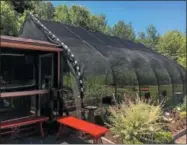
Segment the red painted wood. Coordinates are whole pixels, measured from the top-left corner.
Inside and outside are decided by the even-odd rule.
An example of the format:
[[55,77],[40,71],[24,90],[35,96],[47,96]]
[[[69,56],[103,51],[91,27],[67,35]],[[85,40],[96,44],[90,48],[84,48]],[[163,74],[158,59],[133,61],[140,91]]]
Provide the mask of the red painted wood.
[[22,126],[27,125],[33,124],[36,123],[43,122],[48,120],[48,117],[31,117],[29,118],[25,118],[17,120],[9,121],[6,122],[6,121],[2,123],[0,121],[0,129],[5,129],[9,128]]
[[49,93],[49,90],[33,90],[31,91],[24,91],[14,92],[10,92],[0,93],[0,97],[3,98],[9,97],[13,97],[28,96],[37,95],[41,94],[45,94]]
[[[20,128],[19,131],[25,131],[30,130],[35,128],[32,126],[30,127]],[[0,132],[0,135],[9,134],[15,131],[11,130],[8,130],[10,131],[6,131]]]
[[43,46],[54,47],[55,48],[58,46],[52,43],[50,43],[46,41],[35,40],[27,38],[15,37],[3,35],[0,36],[1,42],[10,42],[10,43],[14,42],[26,44],[30,44],[34,45]]
[[23,44],[15,42],[9,43],[11,42],[1,42],[0,49],[4,47],[5,48],[19,49],[24,50],[42,51],[49,52],[59,52],[63,51],[62,49],[58,48],[49,47],[45,46],[40,46],[29,44]]
[[82,131],[91,135],[95,138],[97,138],[103,135],[107,132],[108,132],[108,129],[104,127],[100,126],[97,125],[83,120],[70,116],[71,117],[66,117],[57,119],[57,120],[60,124],[64,124],[65,125],[81,131]]
[[58,67],[57,70],[58,68],[57,74],[58,78],[57,76],[58,84],[58,89],[60,86],[60,72],[61,68],[60,63],[60,52],[56,53],[59,55],[57,55],[58,59],[57,63]]

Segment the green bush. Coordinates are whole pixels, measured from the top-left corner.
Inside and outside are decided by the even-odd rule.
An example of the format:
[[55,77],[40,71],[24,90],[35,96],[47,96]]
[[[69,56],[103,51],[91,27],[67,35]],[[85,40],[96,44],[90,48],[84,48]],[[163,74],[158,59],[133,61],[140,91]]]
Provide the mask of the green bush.
[[[129,102],[129,106],[124,103],[121,104],[117,107],[110,107],[109,110],[111,114],[110,114],[109,118],[110,124],[108,124],[112,133],[116,135],[114,136],[117,137],[121,139],[123,144],[129,143],[133,144],[140,143],[146,143],[146,141],[142,141],[142,137],[147,139],[147,140],[154,139],[155,141],[159,140],[160,135],[163,131],[163,129],[165,125],[162,121],[161,123],[162,115],[161,106],[160,104],[156,105],[148,104],[144,102],[139,99],[136,99],[135,102]],[[165,138],[161,141],[165,141]],[[165,137],[168,138],[166,140],[169,138]]]
[[172,142],[172,133],[167,131],[161,131],[153,133],[151,136],[148,136],[140,137],[141,143],[148,144],[163,144],[163,143],[167,144]]
[[114,88],[110,87],[105,87],[104,85],[96,84],[88,84],[88,82],[85,86],[86,90],[85,88],[85,96],[88,98],[101,98],[105,96],[114,94]]
[[94,98],[103,96],[105,92],[105,90],[104,86],[99,85],[95,84],[91,85],[93,84],[86,84],[85,96],[88,98],[94,97],[92,98]]
[[187,115],[186,111],[182,111],[181,113],[180,111],[180,117],[182,118],[186,118],[187,116]]
[[159,131],[161,132],[156,132],[154,135],[154,139],[156,142],[157,143],[170,143],[172,140],[172,133],[167,131]]

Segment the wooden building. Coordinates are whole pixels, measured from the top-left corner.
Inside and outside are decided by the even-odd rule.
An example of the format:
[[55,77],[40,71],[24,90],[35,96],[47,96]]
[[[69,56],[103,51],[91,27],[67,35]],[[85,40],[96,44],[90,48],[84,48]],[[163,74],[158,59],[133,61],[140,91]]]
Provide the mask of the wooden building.
[[47,42],[28,39],[13,37],[5,36],[1,36],[0,51],[0,121],[4,121],[23,117],[36,116],[45,116],[50,117],[62,114],[62,101],[60,98],[60,94],[59,90],[61,89],[62,79],[62,61],[61,57],[64,49],[58,47],[55,45]]

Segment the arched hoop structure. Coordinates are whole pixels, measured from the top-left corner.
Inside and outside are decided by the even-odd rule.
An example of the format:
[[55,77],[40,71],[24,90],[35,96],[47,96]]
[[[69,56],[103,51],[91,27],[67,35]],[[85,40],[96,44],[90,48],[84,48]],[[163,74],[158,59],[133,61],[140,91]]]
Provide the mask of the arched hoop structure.
[[[78,83],[76,84],[80,94],[82,108],[84,108],[83,99],[85,103],[90,96],[95,96],[102,97],[108,95],[115,94],[115,96],[121,95],[125,92],[129,91],[130,93],[133,91],[137,93],[141,88],[148,87],[153,99],[157,99],[162,92],[167,91],[167,99],[168,104],[178,102],[175,99],[174,94],[180,94],[177,92],[182,92],[184,96],[186,92],[185,88],[186,84],[186,70],[175,62],[151,49],[142,44],[127,40],[105,35],[99,32],[94,32],[82,27],[76,27],[58,22],[38,19],[31,15],[26,20],[22,28],[20,37],[46,41],[49,41],[58,45],[64,49],[63,57],[65,56],[64,60],[68,62],[66,67],[70,67],[73,72],[74,77],[76,77]],[[71,79],[68,75],[66,76],[67,71],[63,70],[67,79]],[[96,89],[90,86],[94,84]],[[97,91],[101,91],[98,95]],[[83,83],[83,77],[84,79],[84,86]]]

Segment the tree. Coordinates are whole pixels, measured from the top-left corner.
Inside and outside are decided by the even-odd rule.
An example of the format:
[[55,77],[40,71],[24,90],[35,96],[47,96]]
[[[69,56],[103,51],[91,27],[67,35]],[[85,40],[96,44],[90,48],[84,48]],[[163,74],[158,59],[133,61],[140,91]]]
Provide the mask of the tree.
[[33,3],[28,0],[9,0],[9,2],[13,5],[14,9],[17,13],[19,13],[23,14],[25,10],[29,9],[31,7],[31,3]]
[[147,39],[146,38],[146,34],[143,32],[139,32],[138,34],[140,39],[143,40]]
[[155,49],[156,46],[158,42],[159,36],[159,32],[158,34],[157,30],[155,26],[151,24],[151,26],[150,24],[146,30],[147,34],[147,46],[153,49]]
[[29,12],[32,12],[28,10],[25,10],[23,13],[19,14],[18,15],[18,19],[17,17],[18,25],[17,23],[18,27],[18,31],[20,31],[20,29],[22,26],[26,18],[27,17]]
[[135,33],[132,27],[132,24],[131,23],[127,24],[122,20],[119,20],[113,27],[112,31],[112,35],[115,36],[122,38],[122,39],[135,40]]
[[178,57],[177,62],[183,66],[183,67],[187,69],[186,62],[186,53],[187,55],[186,46],[186,35],[183,34],[183,33],[179,33],[181,34],[180,38],[181,36],[181,46],[178,51],[178,55],[177,59]]
[[34,12],[33,14],[40,18],[41,19],[45,20],[49,20],[50,21],[54,19],[54,15],[55,9],[51,3],[52,2],[46,1],[32,1],[31,6],[32,4],[31,8]]
[[5,35],[14,36],[18,36],[20,28],[25,20],[26,17],[28,12],[33,12],[33,14],[42,19],[47,20],[53,20],[54,14],[54,8],[50,1],[28,1],[30,0],[18,1],[10,0],[8,1],[1,1],[1,23],[1,34]]
[[76,26],[80,26],[89,29],[89,30],[102,32],[104,33],[106,25],[107,24],[105,15],[102,14],[97,16],[98,15],[92,15],[85,7],[79,6],[74,5],[69,8],[68,9],[67,5],[60,5],[62,6],[57,6],[55,9],[55,21],[58,21],[66,24],[70,24]]
[[139,32],[138,35],[137,42],[139,42],[147,46],[147,37],[145,33],[146,32]]
[[12,4],[6,1],[0,1],[1,5],[0,16],[1,14],[1,19],[0,23],[1,29],[1,35],[17,36],[18,34],[18,27],[17,23],[16,12],[15,12]]
[[46,1],[38,1],[22,0],[9,0],[14,7],[14,9],[17,13],[24,14],[24,13],[26,10],[31,11],[33,11],[33,15],[34,14],[38,17],[45,20],[53,20],[54,14],[54,8],[52,4],[48,0]]
[[85,28],[89,28],[90,24],[90,12],[84,7],[76,5],[72,5],[69,9],[66,5],[60,5],[62,6],[57,6],[55,9],[55,21],[64,22],[62,23],[70,24],[74,26],[80,26]]
[[69,13],[71,24],[75,26],[80,26],[85,28],[89,28],[90,21],[89,16],[90,18],[90,13],[87,8],[80,6],[76,5],[72,5],[70,9],[69,8]]
[[68,7],[66,6],[68,5],[59,5],[61,6],[57,6],[55,9],[55,15],[54,20],[57,21],[67,24],[70,24],[71,22],[69,11]]
[[105,28],[104,33],[106,35],[110,35],[108,36],[112,35],[112,28],[111,27],[107,25]]
[[155,26],[151,24],[151,25],[148,26],[146,30],[146,34],[145,32],[139,32],[138,35],[137,41],[143,44],[148,47],[156,50],[156,46],[158,42],[159,38],[160,37],[158,32]]
[[180,31],[174,30],[172,31],[170,31],[166,33],[160,38],[156,47],[157,47],[158,51],[164,54],[174,60],[175,60],[182,65],[185,66],[186,54],[186,36],[182,33]]
[[106,21],[106,16],[102,14],[98,16],[94,15],[92,15],[90,16],[90,20],[89,29],[93,31],[94,31],[104,32],[107,22]]
[[186,59],[187,55],[185,54],[187,54],[186,45],[186,35],[183,35],[182,40],[182,45],[180,50],[179,51],[179,56],[178,60],[177,60],[179,64],[180,64],[185,68],[187,69],[186,61],[187,63]]

